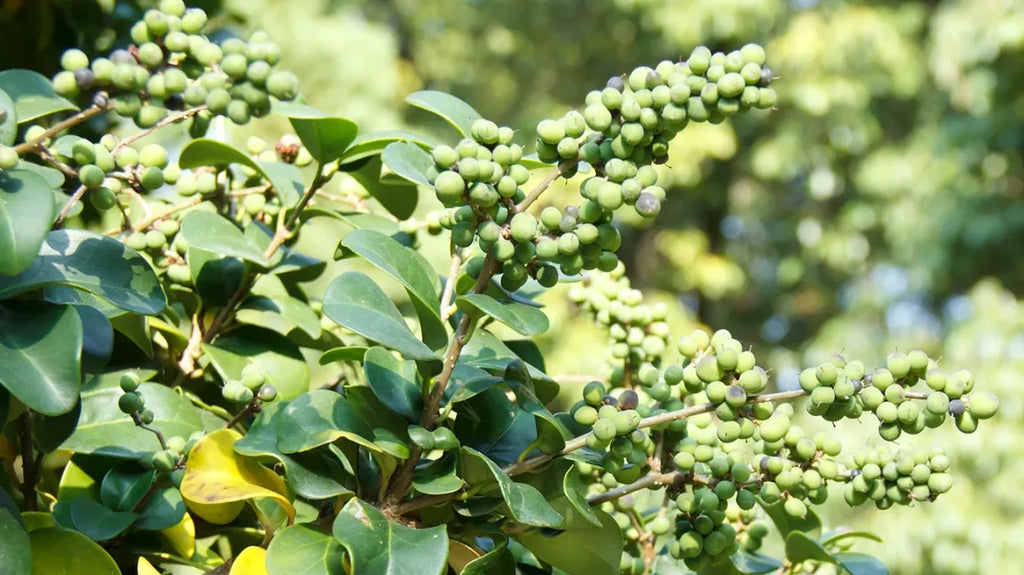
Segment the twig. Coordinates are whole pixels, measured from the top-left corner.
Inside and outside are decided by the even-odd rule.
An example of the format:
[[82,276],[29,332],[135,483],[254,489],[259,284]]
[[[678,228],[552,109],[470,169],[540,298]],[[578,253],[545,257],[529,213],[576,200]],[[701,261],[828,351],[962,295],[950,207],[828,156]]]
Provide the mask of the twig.
[[[201,196],[197,195],[188,199],[183,203],[174,205],[162,211],[152,215],[131,227],[135,231],[142,231],[148,228],[156,222],[165,218],[177,212],[200,204],[205,199]],[[104,232],[108,236],[113,236],[120,233],[124,230],[120,228]]]
[[629,484],[623,485],[594,496],[588,498],[588,503],[592,505],[597,505],[607,501],[612,501],[634,492],[644,489],[655,487],[667,486],[684,477],[684,473],[677,471],[666,473],[658,473],[652,472]]
[[142,422],[138,413],[131,413],[131,418],[137,427],[144,429],[154,434],[163,450],[167,449],[165,438],[160,430],[152,426]]
[[225,423],[224,428],[229,429],[240,423],[244,418],[253,413],[258,399],[255,398],[241,410],[229,421]]
[[285,222],[277,228],[274,236],[264,254],[264,259],[270,259],[278,248],[282,246],[291,234],[293,230],[293,226],[298,222],[300,214],[321,186],[329,179],[323,175],[322,170],[318,169],[317,174],[310,186],[305,192]]
[[196,107],[180,111],[170,115],[161,120],[156,124],[148,128],[124,138],[111,150],[111,154],[115,154],[121,149],[140,139],[141,139],[168,125],[193,116],[207,109],[207,105],[202,105]]
[[442,321],[446,321],[454,311],[454,307],[451,302],[455,287],[457,277],[462,261],[461,256],[457,248],[452,251],[450,267],[442,295],[440,306],[440,316]]
[[61,132],[87,120],[105,111],[110,108],[110,103],[106,106],[100,106],[94,105],[54,125],[32,140],[25,142],[14,147],[14,149],[20,156],[29,153],[37,151],[44,141],[53,137]]
[[54,226],[60,225],[65,219],[75,203],[81,200],[87,190],[86,185],[80,185],[59,213],[57,218],[55,221]]
[[538,199],[542,193],[548,189],[557,179],[563,175],[562,167],[561,166],[542,180],[519,204],[515,206],[515,212],[520,212],[524,211]]
[[37,498],[35,489],[37,481],[35,461],[33,455],[31,411],[27,409],[19,418],[18,430],[22,461],[22,482],[21,487],[26,511],[34,511],[38,509]]

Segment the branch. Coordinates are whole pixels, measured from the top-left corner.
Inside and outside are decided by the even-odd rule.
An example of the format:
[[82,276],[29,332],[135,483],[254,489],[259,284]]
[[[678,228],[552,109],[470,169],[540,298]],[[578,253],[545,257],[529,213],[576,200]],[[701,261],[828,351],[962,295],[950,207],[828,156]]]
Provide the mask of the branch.
[[31,420],[32,414],[31,410],[26,410],[19,418],[18,429],[22,463],[22,482],[21,486],[26,511],[34,511],[38,508],[35,488],[37,480],[36,468],[34,464]]
[[639,490],[670,485],[679,480],[684,478],[684,474],[679,471],[673,471],[668,473],[656,473],[652,472],[644,476],[632,483],[620,486],[600,494],[588,498],[587,500],[589,505],[597,505],[607,501],[612,501]]
[[291,214],[284,223],[284,224],[278,227],[270,244],[264,254],[264,259],[269,259],[287,240],[302,211],[317,192],[318,190],[329,178],[323,176],[322,169],[318,169],[317,174],[310,186],[305,192]]
[[442,295],[440,307],[440,316],[442,321],[446,321],[454,312],[454,306],[450,303],[454,292],[457,276],[462,263],[461,256],[457,248],[452,252],[450,267]]
[[[153,214],[132,226],[133,231],[142,231],[148,228],[156,222],[165,218],[177,212],[200,204],[205,199],[198,194],[179,204],[174,205],[160,212]],[[119,228],[105,232],[106,236],[113,236],[120,233],[124,230]]]
[[65,219],[75,203],[79,201],[84,195],[87,190],[86,186],[80,185],[62,209],[54,223],[54,227],[60,225]]
[[79,124],[109,109],[111,106],[109,103],[105,106],[100,106],[94,105],[54,125],[32,140],[25,142],[13,147],[19,156],[29,153],[37,151],[43,142],[49,139],[63,131]]
[[193,116],[207,109],[207,105],[201,105],[196,107],[180,111],[170,115],[161,120],[156,124],[148,128],[124,138],[111,150],[111,154],[115,154],[121,149],[140,139],[141,139],[168,125]]
[[514,212],[516,213],[524,211],[538,199],[542,193],[548,189],[557,179],[563,175],[563,165],[571,165],[567,163],[561,163],[557,169],[542,180],[515,208]]

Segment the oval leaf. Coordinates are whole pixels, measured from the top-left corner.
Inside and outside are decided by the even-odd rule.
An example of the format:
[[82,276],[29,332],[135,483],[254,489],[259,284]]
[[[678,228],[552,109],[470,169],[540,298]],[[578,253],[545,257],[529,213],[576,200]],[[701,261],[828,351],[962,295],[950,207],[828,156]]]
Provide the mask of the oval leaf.
[[396,175],[411,183],[426,187],[433,187],[427,176],[427,171],[435,165],[430,155],[418,146],[405,142],[393,142],[386,147],[382,153],[381,158],[383,165]]
[[191,248],[201,248],[219,254],[239,258],[250,262],[262,267],[269,267],[270,263],[263,255],[264,250],[244,235],[242,230],[237,227],[233,222],[216,213],[204,211],[192,211],[184,218],[181,225],[181,232]]
[[836,561],[832,554],[817,541],[801,531],[792,531],[786,537],[786,543],[785,547],[786,557],[791,563],[796,564],[809,560],[831,563],[835,563]]
[[370,156],[377,155],[392,142],[403,141],[414,143],[428,149],[433,147],[434,143],[421,135],[411,132],[397,130],[399,131],[388,131],[372,132],[358,135],[342,156],[342,164],[348,164]]
[[258,497],[268,497],[274,499],[289,515],[289,523],[294,519],[295,510],[287,496],[287,489],[281,477],[250,459],[235,453],[234,444],[241,438],[240,434],[230,429],[220,429],[205,436],[196,443],[189,455],[184,477],[180,486],[182,496],[190,507],[193,502],[208,505],[245,501]]
[[0,72],[0,88],[13,100],[18,123],[23,124],[37,118],[63,111],[78,110],[76,106],[66,99],[58,95],[49,79],[38,73],[27,69],[13,69]]
[[487,315],[504,324],[518,333],[525,336],[537,335],[547,331],[549,324],[546,314],[538,308],[514,302],[501,302],[485,294],[470,294],[456,298],[456,305],[464,312],[472,316]]
[[[52,194],[52,188],[39,174],[25,170],[0,171],[0,274],[15,275],[25,271],[35,259],[50,228],[54,217],[55,207],[54,203],[43,199]],[[0,92],[0,106],[2,106],[2,92]]]
[[266,566],[267,550],[257,546],[249,546],[244,549],[235,557],[228,575],[267,575],[268,571]]
[[286,528],[276,533],[267,549],[266,566],[270,575],[345,575],[343,564],[344,549],[334,538],[307,525],[297,524]]
[[22,303],[15,308],[0,306],[0,376],[0,384],[30,408],[43,414],[54,416],[71,411],[77,403],[81,381],[81,355],[83,343],[82,319],[72,306]]
[[439,116],[447,121],[463,136],[470,136],[472,123],[481,117],[479,113],[467,103],[449,94],[438,91],[426,90],[428,91],[419,91],[409,95],[405,100],[410,105],[427,111]]
[[105,550],[92,540],[77,531],[56,527],[50,527],[32,531],[30,535],[32,554],[32,575],[122,575],[115,562]]
[[425,529],[414,529],[389,521],[374,507],[358,499],[352,499],[344,507],[334,522],[333,534],[351,554],[352,572],[362,575],[440,575],[446,568],[449,545],[445,525]]
[[334,441],[343,438],[377,451],[373,443],[373,434],[346,398],[339,394],[329,390],[314,390],[298,397],[285,408],[277,419],[277,447],[283,453],[303,452]]
[[613,575],[619,573],[619,563],[623,547],[621,531],[611,516],[604,512],[597,511],[602,526],[597,527],[584,523],[553,536],[548,536],[537,530],[527,531],[518,536],[519,541],[540,559],[568,573],[585,573],[595,575]]
[[19,516],[12,515],[8,509],[0,507],[0,566],[12,573],[31,573],[32,553],[29,534],[22,525]]
[[338,159],[355,139],[358,131],[357,125],[348,119],[330,116],[313,107],[303,104],[293,102],[276,106],[276,110],[288,117],[296,134],[313,157],[322,165]]
[[289,339],[273,331],[249,326],[234,330],[230,335],[220,337],[212,344],[202,344],[203,352],[208,355],[221,378],[225,380],[239,380],[246,365],[252,364],[260,367],[266,377],[267,383],[274,385],[282,399],[293,399],[309,389],[309,370],[298,346]]
[[125,531],[134,522],[137,517],[135,513],[124,511],[115,511],[91,499],[85,497],[81,497],[71,501],[69,511],[72,523],[76,529],[95,541],[103,542]]
[[[462,447],[461,466],[463,479],[473,487],[495,485],[508,506],[512,516],[516,521],[525,525],[556,528],[562,525],[564,519],[545,499],[537,489],[531,485],[514,482],[488,457],[469,447]],[[571,568],[570,572],[577,572]]]
[[4,90],[0,89],[0,145],[12,146],[15,143],[17,134],[17,115],[13,100]]
[[50,286],[67,286],[87,291],[108,301],[119,308],[144,315],[154,315],[161,312],[166,305],[166,297],[153,269],[143,257],[115,239],[84,230],[68,229],[49,232],[32,266],[17,275],[8,277],[0,275],[0,300],[38,288]]
[[[414,212],[418,201],[418,194],[416,185],[407,183],[399,178],[397,182],[387,181],[382,181],[382,169],[383,165],[381,155],[377,154],[344,168],[351,170],[348,173],[392,214],[400,220],[408,219]],[[356,218],[346,218],[352,220]],[[361,218],[365,220],[370,218]]]
[[366,338],[398,351],[410,359],[437,359],[436,354],[412,334],[400,313],[390,298],[366,275],[358,272],[347,272],[336,278],[328,287],[323,298],[323,312],[334,321]]
[[856,553],[851,552],[835,554],[835,559],[852,575],[888,575],[889,571],[887,567],[878,559],[872,556],[862,553]]
[[411,422],[419,420],[423,399],[415,362],[409,360],[401,361],[383,347],[373,347],[367,351],[364,360],[364,370],[368,384],[378,398],[389,408],[396,413],[405,417]]

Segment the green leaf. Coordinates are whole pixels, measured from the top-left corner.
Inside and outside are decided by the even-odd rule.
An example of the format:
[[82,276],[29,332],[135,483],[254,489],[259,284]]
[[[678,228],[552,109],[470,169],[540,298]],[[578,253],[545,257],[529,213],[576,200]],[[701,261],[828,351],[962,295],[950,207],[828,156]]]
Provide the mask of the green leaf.
[[52,194],[51,188],[43,178],[34,172],[23,170],[10,170],[0,172],[0,274],[15,275],[25,271],[35,259],[53,221],[55,209],[54,203],[45,199]]
[[507,398],[504,388],[492,387],[466,401],[458,403],[456,408],[458,416],[455,425],[455,432],[463,444],[483,453],[501,465],[506,465],[516,460],[520,453],[537,438],[535,418]]
[[391,213],[400,220],[408,219],[414,213],[418,200],[418,191],[415,185],[409,184],[402,180],[398,183],[382,181],[382,159],[380,155],[375,155],[361,161],[344,167],[350,171],[348,173]]
[[860,538],[872,540],[880,543],[884,540],[877,535],[868,531],[864,531],[841,529],[842,530],[831,531],[821,536],[820,542],[823,546],[827,546],[835,544],[845,539],[852,538]]
[[852,575],[888,575],[889,571],[887,567],[878,559],[872,556],[862,553],[846,552],[848,553],[838,553],[834,557],[839,563],[844,568]]
[[140,516],[134,525],[133,529],[155,531],[167,529],[176,525],[183,519],[186,511],[186,506],[178,489],[173,487],[158,490],[152,494],[139,512]]
[[114,341],[114,330],[109,320],[99,309],[86,305],[75,305],[74,308],[79,315],[82,323],[83,331],[82,370],[91,373],[97,373],[103,370],[113,353]]
[[142,498],[156,479],[156,472],[152,470],[144,472],[126,471],[116,468],[111,468],[103,478],[100,490],[100,497],[102,504],[114,510],[123,511],[131,510]]
[[439,116],[447,121],[463,136],[469,136],[471,132],[471,127],[474,121],[481,118],[480,114],[467,103],[449,94],[443,92],[427,90],[428,91],[419,91],[409,95],[405,101],[413,106],[427,111]]
[[437,359],[436,354],[413,335],[396,307],[389,297],[366,275],[358,272],[347,272],[336,278],[327,288],[323,297],[323,312],[334,321],[366,338],[398,351],[407,357],[414,359]]
[[375,155],[379,155],[389,144],[399,141],[414,143],[423,147],[432,148],[435,143],[421,135],[406,131],[382,131],[378,132],[371,132],[358,135],[340,159],[342,164],[348,164]]
[[525,336],[537,335],[546,332],[549,326],[548,318],[544,312],[537,308],[514,302],[501,302],[485,294],[467,294],[456,299],[456,305],[464,312],[472,316],[487,315],[504,324],[518,333]]
[[252,325],[265,327],[285,336],[294,329],[299,328],[313,339],[319,339],[321,332],[321,326],[319,318],[306,303],[296,298],[285,295],[273,297],[263,296],[253,296],[246,299],[235,314],[236,319],[240,322]]
[[100,503],[86,497],[80,497],[70,502],[70,517],[76,529],[95,541],[106,541],[128,529],[137,517],[136,513],[111,510]]
[[10,573],[31,573],[32,553],[29,535],[23,526],[19,515],[14,515],[6,508],[0,508],[0,565]]
[[0,89],[0,114],[2,114],[2,118],[0,118],[0,145],[11,146],[15,143],[17,134],[17,115],[14,102],[8,94],[4,90]]
[[200,138],[190,141],[181,151],[178,162],[181,168],[190,169],[206,166],[224,167],[231,164],[239,164],[251,168],[269,180],[260,164],[243,151],[235,147],[220,141],[211,139]]
[[91,232],[75,229],[64,229],[50,232],[40,250],[39,255],[29,268],[14,276],[0,276],[0,300],[38,288],[50,286],[68,286],[92,293],[125,310],[145,315],[159,314],[166,305],[166,298],[160,283],[149,263],[139,254],[131,250],[119,241]]
[[785,551],[787,559],[793,564],[797,564],[808,560],[835,563],[835,559],[830,552],[821,545],[818,541],[801,531],[793,530],[786,537]]
[[[342,241],[343,245],[378,268],[403,285],[417,306],[417,312],[426,341],[433,347],[441,347],[447,343],[447,333],[440,317],[439,298],[435,285],[436,281],[436,273],[424,257],[414,250],[402,245],[391,237],[380,232],[368,229],[357,229],[346,235]],[[427,334],[433,335],[428,339]]]
[[266,566],[269,575],[345,575],[343,564],[344,549],[334,538],[307,525],[297,524],[285,528],[275,533],[267,549]]
[[32,418],[32,431],[37,447],[42,451],[48,453],[55,451],[74,431],[79,421],[81,409],[80,402],[76,401],[75,405],[69,412],[55,416],[50,416],[38,414]]
[[427,177],[427,171],[435,165],[430,155],[420,147],[406,142],[393,142],[386,147],[381,155],[382,164],[399,177],[413,184],[431,188],[432,185]]
[[460,573],[460,575],[516,575],[516,564],[515,559],[509,550],[507,538],[501,537],[493,548],[483,555],[469,562]]
[[[250,239],[245,237],[242,231],[231,221],[216,213],[204,211],[192,211],[183,219],[180,232],[188,243],[190,248],[200,248],[218,254],[239,258],[265,268],[271,267],[271,262],[263,257],[264,250]],[[275,259],[280,258],[277,253]]]
[[203,352],[209,356],[216,370],[223,380],[240,380],[245,365],[254,364],[261,368],[266,377],[267,383],[274,385],[278,390],[280,398],[287,400],[295,398],[309,389],[309,369],[298,346],[288,338],[269,330],[251,326],[246,326],[233,330],[230,334],[219,337],[211,344],[202,344]]
[[[118,384],[118,377],[99,377],[83,386],[81,397],[82,411],[78,426],[70,438],[62,444],[61,449],[77,453],[87,453],[134,460],[158,450],[160,446],[154,434],[135,426],[131,419],[119,410],[117,405],[118,399],[123,393]],[[147,382],[140,386],[139,393],[145,397],[145,406],[154,412],[153,426],[160,430],[166,437],[178,436],[187,437],[193,432],[202,430],[202,423],[197,410],[187,399],[166,386]]]
[[63,111],[79,110],[76,106],[56,93],[49,79],[34,71],[23,69],[13,69],[0,72],[0,90],[4,91],[14,103],[17,122],[23,124],[40,117]]
[[572,528],[553,536],[548,536],[538,530],[524,532],[517,537],[524,546],[540,559],[568,573],[586,573],[590,575],[616,575],[619,571],[619,565],[623,546],[621,532],[613,518],[603,511],[597,511],[602,526],[596,527],[585,524]]
[[423,404],[421,385],[416,370],[415,361],[397,359],[391,352],[381,347],[373,347],[366,351],[364,362],[364,371],[367,383],[380,400],[392,411],[407,418],[411,422],[418,421]]
[[373,434],[344,396],[329,390],[314,390],[300,396],[287,405],[277,419],[277,447],[283,453],[303,452],[334,441],[340,438],[344,438],[371,449],[377,449],[373,443]]
[[361,362],[368,348],[364,346],[346,346],[331,349],[325,352],[319,357],[319,365],[327,365],[331,363],[342,361],[352,361]]
[[348,119],[337,117],[332,117],[317,109],[307,105],[293,102],[278,106],[276,110],[288,117],[296,134],[313,157],[322,165],[338,159],[355,139],[358,131],[357,125]]
[[804,518],[794,518],[789,516],[784,509],[784,503],[781,501],[768,505],[759,500],[760,505],[766,512],[772,520],[781,535],[784,539],[793,531],[801,531],[815,536],[821,532],[821,520],[813,510],[809,508],[807,514]]
[[297,205],[305,190],[302,172],[293,164],[281,162],[260,162],[261,169],[270,182],[285,208],[291,208]]
[[461,467],[463,479],[474,488],[493,484],[500,492],[502,497],[508,506],[512,517],[519,523],[537,527],[560,527],[565,519],[547,503],[543,495],[531,485],[514,482],[487,456],[469,447],[463,447],[461,451]]
[[84,535],[76,531],[57,527],[49,527],[32,531],[30,535],[32,554],[32,575],[121,575],[116,563],[104,549]]
[[445,571],[449,544],[445,525],[424,529],[414,529],[389,521],[374,507],[358,499],[352,499],[344,507],[334,522],[333,534],[349,552],[353,572],[362,575],[439,575]]
[[44,414],[55,416],[72,410],[78,400],[81,378],[82,325],[80,317],[73,307],[22,302],[16,307],[0,306],[0,380],[0,384],[29,408]]
[[413,487],[419,492],[425,494],[442,494],[453,493],[461,489],[464,483],[457,473],[458,455],[453,451],[447,451],[441,458],[419,466],[415,469],[412,482]]
[[277,401],[265,405],[250,427],[246,435],[235,444],[234,448],[237,453],[251,457],[274,460],[283,465],[289,486],[299,495],[311,499],[324,499],[351,492],[337,480],[345,476],[341,464],[334,452],[327,448],[318,448],[302,453],[283,454],[278,448],[278,424],[282,412],[289,402],[285,401]]
[[[471,366],[494,371],[503,372],[510,360],[517,359],[523,359],[518,356],[503,342],[488,331],[478,329],[464,348],[459,361]],[[559,394],[560,386],[543,372],[527,362],[527,367],[533,381],[536,395],[541,403],[546,404],[554,399]]]
[[563,479],[563,491],[568,501],[580,516],[596,527],[600,525],[600,520],[595,511],[586,500],[586,487],[583,482],[575,465],[570,465],[564,474]]
[[759,554],[753,554],[745,551],[741,551],[732,555],[730,559],[736,570],[744,574],[756,575],[776,572],[782,565],[782,563],[771,557]]

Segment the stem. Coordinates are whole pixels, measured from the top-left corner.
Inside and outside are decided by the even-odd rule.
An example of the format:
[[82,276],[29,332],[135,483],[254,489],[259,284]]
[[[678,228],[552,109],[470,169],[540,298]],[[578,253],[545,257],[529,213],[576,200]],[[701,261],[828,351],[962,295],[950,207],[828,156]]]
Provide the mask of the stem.
[[591,497],[587,500],[590,505],[597,505],[607,501],[612,501],[634,492],[644,489],[670,485],[684,477],[684,473],[677,471],[666,473],[650,473],[644,476],[632,483],[620,486],[600,494]]
[[138,413],[132,413],[131,417],[134,421],[135,425],[152,433],[155,435],[162,449],[166,451],[167,447],[163,433],[158,429],[142,422]]
[[254,398],[246,407],[241,410],[229,421],[224,426],[224,428],[229,429],[240,423],[240,421],[252,413],[258,399]]
[[454,294],[455,286],[458,272],[462,263],[462,259],[458,249],[453,249],[449,271],[441,299],[440,310],[440,316],[442,321],[446,321],[454,312],[454,306],[450,303]]
[[562,169],[560,164],[559,168],[550,174],[535,187],[515,208],[516,213],[524,211],[538,199],[542,193],[548,189],[557,179],[563,175]]
[[[152,215],[144,219],[132,227],[133,231],[141,231],[146,229],[156,222],[165,218],[177,212],[200,204],[204,199],[201,195],[197,195],[190,198],[184,202],[170,207],[162,211]],[[123,231],[121,228],[105,232],[105,235],[110,236],[116,235]]]
[[36,468],[33,454],[31,410],[27,410],[19,418],[18,429],[22,460],[22,492],[26,511],[34,511],[38,510],[37,498],[35,489],[37,481]]
[[280,247],[285,243],[292,231],[292,227],[296,224],[302,211],[317,192],[318,189],[329,179],[323,176],[322,167],[319,168],[316,176],[310,186],[305,192],[291,214],[283,224],[278,227],[270,244],[264,254],[264,259],[270,259],[277,250]]
[[110,152],[115,154],[121,149],[140,139],[141,139],[168,125],[193,116],[208,108],[205,104],[200,106],[180,111],[170,115],[149,128],[143,130],[122,139]]
[[98,106],[94,105],[52,126],[35,139],[25,142],[14,147],[19,156],[36,151],[45,140],[49,139],[63,131],[79,124],[109,109],[110,105],[106,106]]
[[87,190],[86,186],[80,185],[65,205],[61,210],[53,226],[59,226],[65,219],[75,203],[81,200]]

